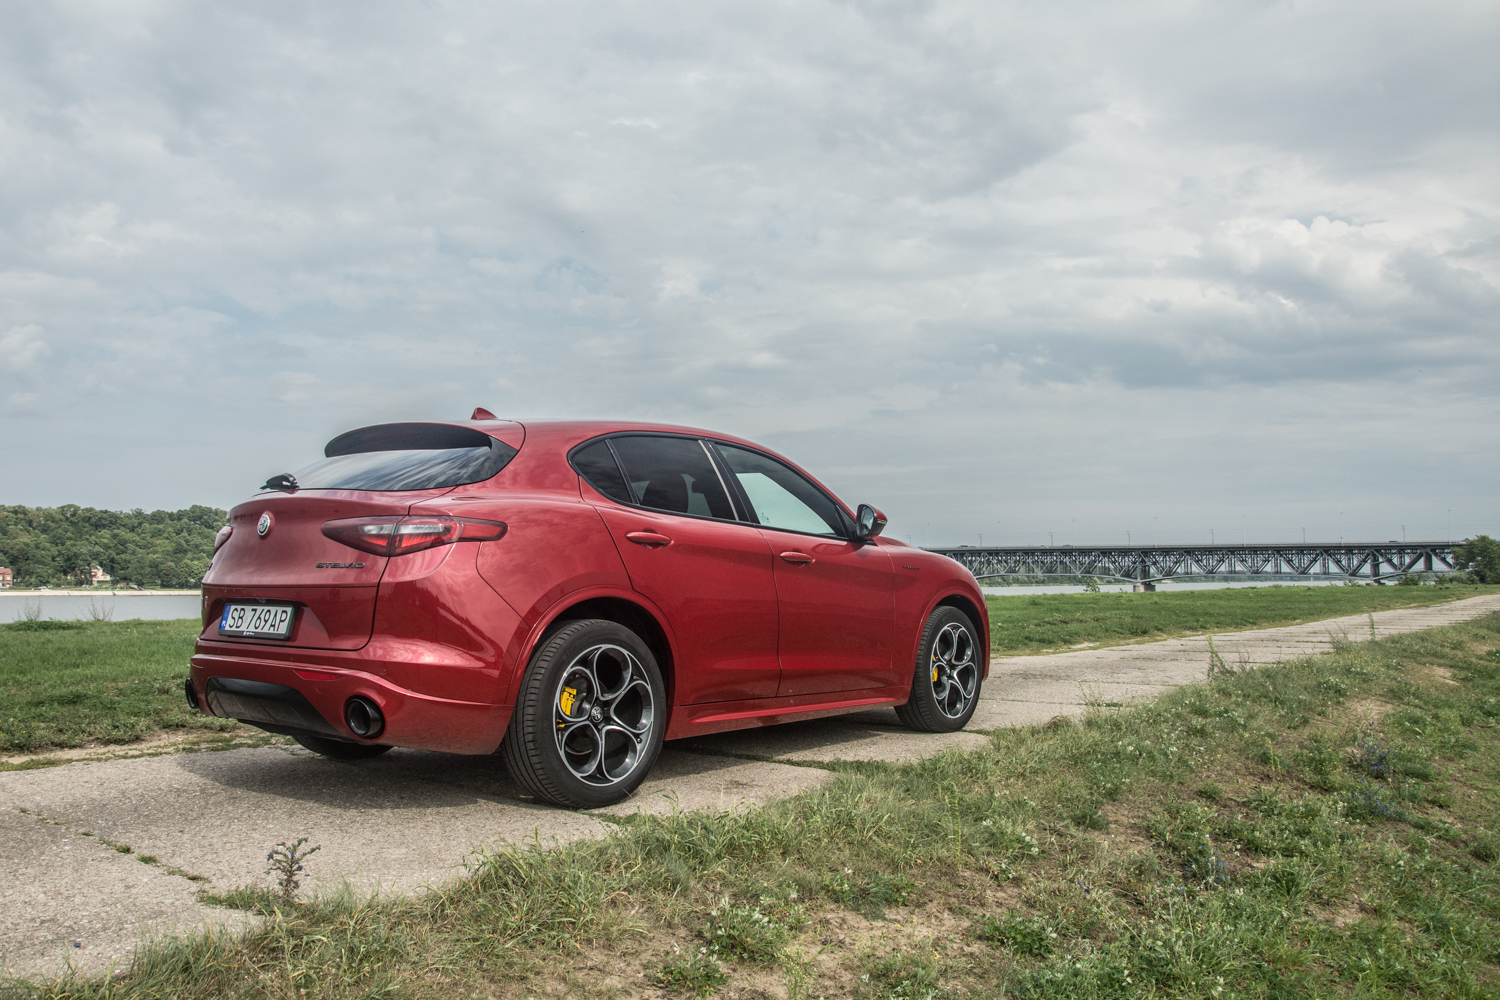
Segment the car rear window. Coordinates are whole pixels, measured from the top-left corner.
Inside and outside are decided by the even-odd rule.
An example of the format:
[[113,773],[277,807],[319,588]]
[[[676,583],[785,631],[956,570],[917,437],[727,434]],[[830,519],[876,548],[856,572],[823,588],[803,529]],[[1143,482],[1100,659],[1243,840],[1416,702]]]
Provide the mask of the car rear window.
[[403,423],[365,427],[338,436],[326,445],[324,458],[294,473],[297,489],[343,489],[381,491],[410,491],[452,487],[487,480],[503,469],[517,453],[516,449],[479,431],[454,425]]

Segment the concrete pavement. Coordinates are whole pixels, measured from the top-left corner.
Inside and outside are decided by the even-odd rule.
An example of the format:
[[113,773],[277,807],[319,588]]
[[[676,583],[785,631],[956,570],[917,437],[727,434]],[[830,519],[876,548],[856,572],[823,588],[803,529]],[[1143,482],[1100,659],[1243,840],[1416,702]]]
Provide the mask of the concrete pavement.
[[[327,890],[346,882],[358,890],[407,892],[457,876],[477,848],[536,841],[545,845],[604,835],[612,817],[639,811],[724,810],[785,797],[832,780],[822,762],[860,760],[901,761],[986,743],[982,733],[918,734],[899,727],[891,710],[717,735],[670,744],[640,792],[626,803],[587,814],[557,810],[526,800],[496,757],[459,757],[400,749],[366,762],[341,763],[283,746],[87,762],[0,775],[0,970],[9,975],[54,976],[69,962],[84,973],[124,967],[141,936],[206,926],[243,927],[254,920],[243,913],[201,905],[196,891],[265,883],[265,854],[276,842],[305,834],[323,847],[308,863],[310,889]],[[970,730],[986,730],[1081,714],[1089,704],[1122,704],[1204,678],[1210,659],[1206,637],[996,660]],[[1215,636],[1214,648],[1230,666],[1267,663],[1327,651],[1334,637],[1369,638],[1371,621],[1364,615],[1302,625]],[[1500,594],[1432,607],[1376,613],[1375,629],[1381,636],[1467,620],[1500,608]]]

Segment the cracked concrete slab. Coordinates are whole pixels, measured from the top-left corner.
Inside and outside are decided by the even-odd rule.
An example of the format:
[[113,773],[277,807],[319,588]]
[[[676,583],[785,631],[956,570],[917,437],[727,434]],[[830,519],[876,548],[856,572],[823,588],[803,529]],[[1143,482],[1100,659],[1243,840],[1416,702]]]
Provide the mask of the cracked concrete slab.
[[256,919],[247,913],[200,905],[196,883],[141,861],[139,855],[120,853],[103,842],[9,808],[0,808],[0,842],[6,846],[0,857],[0,978],[60,974],[70,966],[79,972],[94,973],[129,967],[136,942],[157,934],[179,934],[212,926],[234,931],[252,925]]
[[[472,847],[495,840],[561,842],[604,832],[599,820],[580,814],[478,793],[461,786],[407,777],[398,767],[338,762],[289,748],[268,747],[106,762],[0,774],[0,800],[79,831],[86,830],[207,879],[218,890],[265,882],[265,854],[277,842],[305,834],[322,847],[309,871],[312,888],[331,888],[345,881],[358,891],[410,891],[455,874]],[[453,758],[457,769],[466,758]]]

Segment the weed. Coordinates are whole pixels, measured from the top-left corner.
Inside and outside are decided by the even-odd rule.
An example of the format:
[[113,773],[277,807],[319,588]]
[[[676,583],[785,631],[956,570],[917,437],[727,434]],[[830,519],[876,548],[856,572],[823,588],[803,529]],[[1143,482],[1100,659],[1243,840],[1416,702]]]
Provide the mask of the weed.
[[1367,736],[1361,740],[1357,747],[1350,753],[1350,766],[1364,777],[1384,781],[1391,777],[1391,759],[1394,751],[1389,744],[1373,736]]
[[268,868],[264,873],[275,877],[275,890],[281,902],[291,903],[299,891],[306,858],[321,849],[321,845],[305,847],[310,838],[306,836],[299,836],[290,843],[280,842],[267,854]]
[[682,992],[702,997],[708,997],[714,994],[718,988],[728,982],[729,978],[716,958],[707,946],[685,951],[675,943],[655,971],[652,978],[659,985]]
[[1059,937],[1056,926],[1037,916],[1029,917],[1010,912],[1003,917],[990,916],[983,919],[975,930],[981,939],[1004,945],[1018,956],[1044,957],[1052,953]]
[[894,953],[880,956],[866,965],[867,970],[862,977],[862,995],[889,1000],[932,1000],[941,990],[937,964],[931,951],[902,950]]
[[855,876],[853,869],[845,868],[826,878],[823,885],[824,893],[831,899],[872,919],[883,917],[885,907],[906,905],[916,888],[915,882],[909,877],[878,872],[862,877]]
[[1205,889],[1221,887],[1229,881],[1229,868],[1210,844],[1202,844],[1183,858],[1182,877],[1184,884],[1192,887]]
[[1341,766],[1340,755],[1330,746],[1318,740],[1312,740],[1303,743],[1293,759],[1306,781],[1314,788],[1324,791],[1330,791],[1339,787]]
[[1208,635],[1207,640],[1209,655],[1209,666],[1207,675],[1210,680],[1228,673],[1228,668],[1222,656],[1215,648],[1213,635]]
[[710,913],[707,923],[698,933],[708,944],[708,950],[715,954],[723,953],[738,960],[752,963],[767,964],[776,961],[789,937],[788,929],[754,907],[731,905],[726,899]]
[[1396,818],[1401,814],[1399,808],[1387,799],[1388,792],[1381,786],[1364,780],[1359,786],[1341,793],[1339,799],[1344,808],[1344,815],[1352,819],[1375,822]]

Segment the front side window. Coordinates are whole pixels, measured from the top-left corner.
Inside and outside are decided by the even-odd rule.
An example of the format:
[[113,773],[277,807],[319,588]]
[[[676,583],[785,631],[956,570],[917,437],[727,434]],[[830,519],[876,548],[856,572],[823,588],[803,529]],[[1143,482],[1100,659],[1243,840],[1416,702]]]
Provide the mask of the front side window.
[[325,458],[294,472],[295,489],[336,489],[382,491],[403,491],[445,488],[485,481],[500,472],[518,452],[514,447],[471,428],[432,424],[388,424],[354,430],[331,440],[325,449]]
[[843,536],[843,520],[836,505],[820,490],[802,476],[783,464],[757,452],[727,444],[718,444],[719,449],[750,505],[748,519],[767,527],[812,534]]
[[616,437],[609,440],[622,466],[636,500],[641,506],[662,511],[731,520],[735,518],[734,509],[708,453],[698,439],[642,435]]

